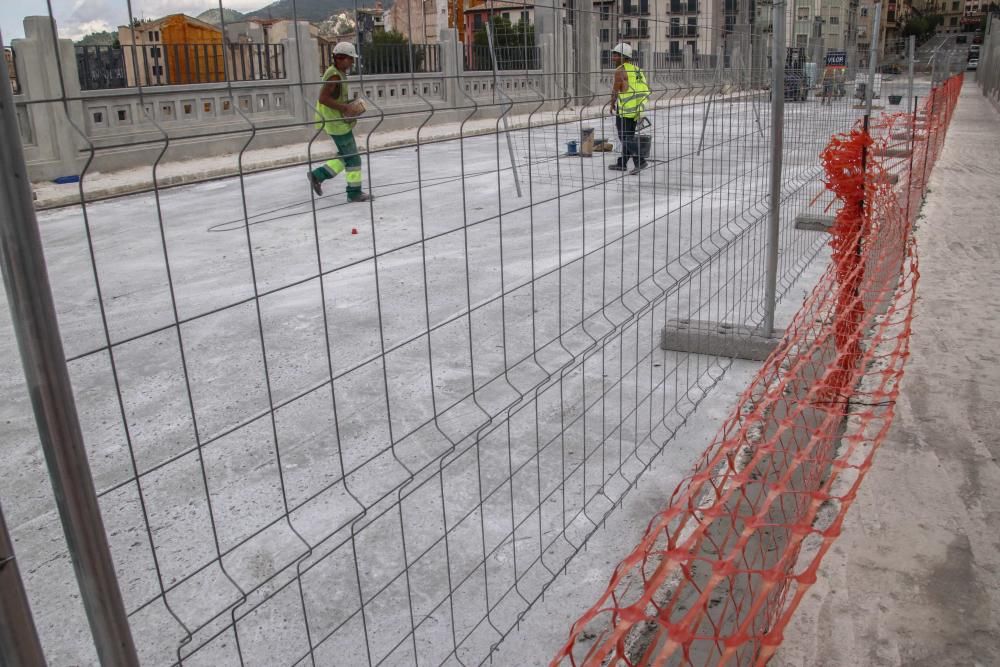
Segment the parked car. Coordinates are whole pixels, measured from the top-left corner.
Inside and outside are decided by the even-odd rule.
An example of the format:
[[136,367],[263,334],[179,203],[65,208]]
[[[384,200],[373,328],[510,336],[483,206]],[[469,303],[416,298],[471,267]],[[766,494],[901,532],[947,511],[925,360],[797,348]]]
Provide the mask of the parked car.
[[967,70],[977,70],[979,61],[978,58],[973,58],[968,61],[967,66]]
[[958,44],[966,44],[967,42],[967,36],[963,34],[964,35],[958,35],[955,40],[957,45]]

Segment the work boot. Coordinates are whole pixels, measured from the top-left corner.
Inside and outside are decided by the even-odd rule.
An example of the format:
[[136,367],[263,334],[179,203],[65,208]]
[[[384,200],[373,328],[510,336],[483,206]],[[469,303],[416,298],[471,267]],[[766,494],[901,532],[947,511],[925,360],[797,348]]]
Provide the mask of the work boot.
[[650,166],[648,161],[643,161],[637,165],[628,173],[631,175],[636,175],[642,170]]
[[373,196],[363,192],[360,192],[356,194],[352,194],[348,196],[348,202],[351,203],[368,202],[374,200]]
[[322,184],[311,170],[308,174],[308,178],[312,188],[317,197],[322,196]]
[[625,171],[627,168],[627,164],[623,164],[620,160],[614,164],[608,166],[608,170],[619,171]]

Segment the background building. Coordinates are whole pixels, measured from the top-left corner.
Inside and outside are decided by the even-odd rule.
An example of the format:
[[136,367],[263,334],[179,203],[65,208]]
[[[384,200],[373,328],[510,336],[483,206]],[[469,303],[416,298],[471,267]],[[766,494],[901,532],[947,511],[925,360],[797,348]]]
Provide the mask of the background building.
[[436,44],[439,40],[439,28],[437,20],[437,10],[435,0],[395,0],[392,5],[385,13],[384,23],[386,31],[394,31],[403,34],[411,44]]
[[156,20],[137,22],[131,26],[119,26],[118,31],[119,41],[124,51],[124,62],[127,79],[130,85],[158,85],[164,83],[179,84],[224,81],[226,77],[223,44],[223,33],[218,27],[183,14],[172,14]]

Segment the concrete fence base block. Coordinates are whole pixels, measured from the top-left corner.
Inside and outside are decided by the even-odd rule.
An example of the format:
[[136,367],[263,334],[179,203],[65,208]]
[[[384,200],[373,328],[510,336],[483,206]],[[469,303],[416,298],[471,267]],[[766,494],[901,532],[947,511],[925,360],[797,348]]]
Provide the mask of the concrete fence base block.
[[777,330],[767,337],[759,328],[715,322],[694,322],[685,319],[668,321],[662,330],[660,346],[662,350],[744,359],[754,361],[763,361],[776,349],[783,335],[783,330]]
[[807,214],[801,214],[795,217],[795,230],[828,232],[834,223],[834,216],[827,215]]
[[887,148],[886,150],[878,151],[877,155],[884,158],[906,158],[911,156],[911,150],[904,148]]

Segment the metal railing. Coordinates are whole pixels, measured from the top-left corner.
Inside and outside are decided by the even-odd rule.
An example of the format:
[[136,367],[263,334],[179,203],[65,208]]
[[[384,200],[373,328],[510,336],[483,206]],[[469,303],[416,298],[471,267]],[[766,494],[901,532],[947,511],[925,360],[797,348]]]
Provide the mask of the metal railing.
[[[355,65],[355,69],[359,74],[367,75],[405,74],[410,73],[434,73],[442,71],[442,65],[439,44],[364,44],[359,51],[361,57]],[[334,44],[325,44],[321,49],[320,65],[324,72],[333,62],[333,52]]]
[[138,86],[153,86],[281,79],[286,78],[285,46],[280,44],[232,43],[193,43],[189,44],[125,45],[120,46],[88,45],[75,47],[80,86],[84,90],[116,89]]
[[[495,48],[497,69],[501,71],[524,70],[536,70],[541,68],[541,59],[539,46],[511,46],[509,47],[499,47]],[[470,45],[465,47],[464,56],[464,67],[466,71],[489,71],[493,69],[493,56],[489,47],[484,45]]]

